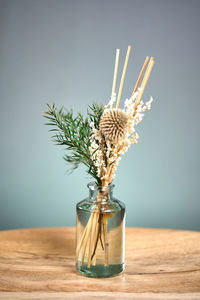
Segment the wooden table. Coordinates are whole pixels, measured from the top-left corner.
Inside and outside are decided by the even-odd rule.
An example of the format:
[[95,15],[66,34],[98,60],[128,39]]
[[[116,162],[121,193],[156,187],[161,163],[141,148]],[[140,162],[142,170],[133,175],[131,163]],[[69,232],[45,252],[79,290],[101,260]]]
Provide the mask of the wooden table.
[[74,265],[75,228],[54,228],[28,229],[4,231],[0,231],[0,299],[6,300],[23,299],[51,299],[55,300],[66,299],[135,299],[139,300],[176,299],[196,299],[200,300],[200,232],[163,229],[126,228],[126,269],[124,273],[112,278],[102,279],[86,278],[76,273]]

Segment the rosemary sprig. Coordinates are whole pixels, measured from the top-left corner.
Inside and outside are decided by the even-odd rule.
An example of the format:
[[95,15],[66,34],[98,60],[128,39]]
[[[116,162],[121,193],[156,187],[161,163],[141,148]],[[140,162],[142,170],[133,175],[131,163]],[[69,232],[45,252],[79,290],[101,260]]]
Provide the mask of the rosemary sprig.
[[54,103],[51,107],[49,104],[47,104],[48,108],[44,116],[48,121],[45,125],[52,126],[53,128],[49,130],[55,132],[52,138],[56,145],[66,146],[65,149],[71,152],[64,155],[65,161],[71,165],[70,171],[75,170],[80,164],[84,164],[87,168],[87,173],[91,175],[96,181],[99,186],[101,181],[97,174],[97,168],[94,164],[91,158],[91,154],[89,149],[91,142],[90,138],[92,133],[92,129],[90,125],[90,121],[94,123],[94,127],[98,129],[100,119],[104,109],[103,105],[98,105],[97,103],[93,103],[88,109],[86,118],[85,119],[81,113],[78,113],[75,117],[73,114],[73,110],[66,110],[62,107],[58,111]]

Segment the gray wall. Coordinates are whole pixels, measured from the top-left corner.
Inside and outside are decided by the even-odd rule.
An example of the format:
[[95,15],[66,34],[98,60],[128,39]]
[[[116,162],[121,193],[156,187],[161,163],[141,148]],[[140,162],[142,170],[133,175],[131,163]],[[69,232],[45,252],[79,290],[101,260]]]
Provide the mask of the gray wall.
[[66,1],[36,0],[6,0],[0,2],[0,77],[0,108],[1,112],[0,125],[0,229],[48,226],[68,226],[75,225],[75,204],[88,194],[86,184],[90,179],[83,168],[69,176],[65,174],[67,167],[62,157],[64,153],[62,149],[52,144],[47,126],[43,125],[45,121],[41,114],[46,108],[46,103],[56,103],[59,108],[63,104],[68,108],[73,107],[77,111],[85,112],[87,105],[96,100],[104,104],[108,101],[111,91],[115,54],[115,48],[120,47],[120,71],[121,73],[128,44],[132,44],[133,48],[129,62],[123,91],[122,100],[129,97],[146,55],[154,56],[156,62],[142,100],[147,101],[151,94],[155,100],[151,112],[147,113],[143,121],[138,127],[140,137],[138,145],[133,146],[120,162],[115,183],[115,196],[127,204],[127,226],[162,227],[200,230],[199,205],[200,188],[199,179],[200,167],[199,153],[200,107],[199,90],[200,66],[199,53],[200,37],[199,32],[200,24],[199,17],[200,1],[169,0],[165,1],[149,0],[115,1],[79,0]]

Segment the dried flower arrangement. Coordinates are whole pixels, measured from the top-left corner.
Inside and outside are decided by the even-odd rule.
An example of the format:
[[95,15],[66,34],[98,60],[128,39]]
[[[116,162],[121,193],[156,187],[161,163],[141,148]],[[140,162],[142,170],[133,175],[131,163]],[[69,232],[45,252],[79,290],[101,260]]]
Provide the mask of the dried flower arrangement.
[[[53,138],[56,144],[66,146],[66,149],[71,151],[69,155],[65,155],[64,159],[72,165],[72,169],[78,168],[79,164],[83,164],[87,166],[87,172],[94,178],[98,188],[98,194],[96,203],[84,231],[80,242],[76,250],[77,259],[80,260],[83,266],[85,261],[86,249],[87,247],[87,265],[89,269],[91,265],[96,265],[96,250],[99,240],[105,253],[104,265],[108,266],[108,246],[107,225],[109,214],[102,213],[102,206],[105,209],[108,190],[109,186],[114,178],[116,170],[122,155],[127,151],[131,144],[136,144],[139,136],[135,131],[135,125],[142,121],[143,113],[151,108],[152,98],[145,104],[141,101],[141,98],[154,64],[154,57],[146,57],[144,64],[142,68],[130,99],[125,99],[124,108],[120,110],[119,105],[123,87],[131,46],[128,47],[117,98],[116,97],[116,85],[120,50],[116,49],[116,55],[111,98],[109,102],[106,106],[99,105],[95,103],[90,106],[87,112],[87,116],[85,119],[81,113],[74,117],[72,110],[56,109],[55,105],[48,105],[48,111],[45,112],[45,117],[49,121],[45,124],[55,127],[49,131],[55,131]],[[116,101],[116,107],[113,106]]]

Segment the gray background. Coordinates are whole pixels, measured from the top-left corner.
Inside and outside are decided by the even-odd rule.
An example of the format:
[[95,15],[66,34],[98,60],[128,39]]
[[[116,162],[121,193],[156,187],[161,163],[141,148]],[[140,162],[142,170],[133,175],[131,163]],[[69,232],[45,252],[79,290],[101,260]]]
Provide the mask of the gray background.
[[200,36],[199,32],[200,24],[199,14],[200,10],[200,1],[188,0],[158,1],[154,0],[124,1],[88,1],[14,0],[0,1],[0,73],[1,78],[0,97],[0,143],[0,229],[48,226],[64,226],[75,225],[75,204],[88,195],[86,184],[90,181],[83,167],[70,176],[65,174],[67,166],[62,158],[64,151],[52,143],[42,113],[46,108],[46,103],[55,103],[59,107],[63,104],[68,108],[73,107],[77,111],[85,112],[88,104],[96,100],[105,105],[110,97],[116,47],[121,49],[120,58],[119,75],[122,71],[127,45],[132,44],[132,49],[127,71],[121,102],[130,95],[146,55],[154,56],[156,62],[143,97],[146,102],[151,94],[155,100],[151,111],[146,114],[144,120],[136,129],[140,136],[139,143],[131,148],[121,161],[115,182],[115,196],[125,203],[127,208],[127,226],[160,227],[200,230],[199,206],[200,186],[199,133],[200,125],[199,118],[200,108],[199,89],[200,67],[199,54]]

